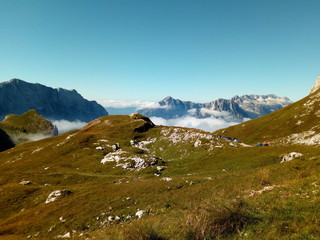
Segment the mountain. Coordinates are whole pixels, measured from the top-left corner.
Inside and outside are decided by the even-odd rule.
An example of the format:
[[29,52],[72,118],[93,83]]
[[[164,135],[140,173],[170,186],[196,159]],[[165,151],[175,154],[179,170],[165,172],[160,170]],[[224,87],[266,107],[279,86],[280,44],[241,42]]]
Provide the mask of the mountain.
[[6,116],[4,120],[0,124],[0,129],[2,133],[2,138],[4,142],[1,144],[0,149],[5,150],[14,146],[20,144],[32,141],[39,140],[46,137],[55,136],[58,134],[57,128],[49,121],[45,119],[34,110],[30,110],[22,115],[15,115],[11,114]]
[[100,105],[94,101],[89,101],[85,99],[75,90],[68,90],[60,88],[54,89],[37,83],[35,84],[30,83],[17,79],[13,79],[7,82],[0,83],[0,119],[4,118],[7,114],[21,114],[31,109],[35,109],[39,114],[48,119],[55,120],[63,120],[74,121],[79,120],[84,122],[88,122],[102,116],[108,115],[107,111]]
[[146,108],[138,110],[138,112],[149,117],[159,117],[167,119],[181,117],[187,115],[192,115],[196,117],[208,117],[220,112],[228,112],[234,119],[255,118],[270,113],[292,103],[289,98],[283,97],[278,97],[275,95],[269,94],[271,95],[252,95],[236,96],[230,99],[220,99],[206,103],[196,103],[188,101],[182,101],[178,99],[175,99],[169,96],[159,102],[159,108]]
[[[9,150],[0,152],[0,239],[59,239],[63,238],[82,239],[175,239],[179,240],[216,239],[319,239],[320,185],[320,149],[317,140],[319,132],[320,89],[316,86],[314,91],[306,98],[265,116],[213,133],[190,128],[157,126],[148,118],[140,114],[103,116],[86,124],[83,128],[34,142],[21,144]],[[265,140],[272,141],[269,147],[259,147],[254,143]]]
[[14,147],[15,146],[12,140],[8,134],[0,128],[0,152],[7,150]]
[[299,101],[292,104],[272,113],[250,121],[224,129],[221,129],[215,132],[215,134],[235,137],[240,139],[241,141],[252,144],[260,142],[269,142],[276,145],[297,144],[320,145],[320,126],[319,122],[320,114],[320,78],[318,78],[313,87],[309,95]]

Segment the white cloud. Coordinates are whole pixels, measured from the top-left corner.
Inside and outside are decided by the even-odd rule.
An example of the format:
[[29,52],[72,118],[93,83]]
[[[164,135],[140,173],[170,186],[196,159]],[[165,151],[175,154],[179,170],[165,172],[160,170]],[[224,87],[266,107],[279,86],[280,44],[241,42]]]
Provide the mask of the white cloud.
[[25,142],[29,142],[36,141],[49,137],[50,137],[50,135],[46,135],[39,133],[35,134],[31,134],[21,133],[17,135],[12,135],[11,137],[12,141],[16,144],[21,143],[21,141]]
[[122,108],[135,107],[138,111],[138,109],[147,108],[161,108],[161,107],[158,102],[148,101],[135,100],[131,101],[115,100],[95,100],[104,107],[106,108],[110,107],[117,108]]
[[156,125],[173,126],[185,127],[201,129],[205,131],[211,132],[219,129],[231,126],[237,124],[241,123],[243,121],[238,121],[234,119],[232,120],[234,121],[229,121],[223,118],[207,117],[209,118],[198,118],[191,116],[186,116],[182,117],[173,119],[166,119],[158,117],[152,117],[150,118]]
[[210,115],[213,117],[217,118],[221,118],[225,119],[229,121],[232,121],[233,119],[233,117],[230,112],[224,111],[219,111],[211,109],[205,108],[201,108],[200,110],[200,114],[204,117]]
[[69,131],[77,129],[81,129],[86,123],[87,122],[75,121],[73,122],[65,120],[53,120],[52,123],[57,126],[59,133],[60,134]]

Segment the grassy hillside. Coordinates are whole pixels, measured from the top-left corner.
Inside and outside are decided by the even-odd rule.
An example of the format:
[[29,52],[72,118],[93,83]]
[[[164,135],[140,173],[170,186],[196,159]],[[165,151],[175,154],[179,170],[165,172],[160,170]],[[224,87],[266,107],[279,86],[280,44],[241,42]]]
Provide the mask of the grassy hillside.
[[272,113],[244,123],[216,131],[215,134],[238,138],[239,140],[249,144],[255,144],[259,142],[273,142],[278,139],[283,138],[295,133],[301,133],[312,130],[316,133],[320,132],[319,122],[320,112],[320,91],[317,91],[301,100],[279,110]]
[[[320,158],[320,149],[312,146],[272,146],[268,148],[244,147],[243,145],[219,138],[213,134],[193,129],[154,126],[147,118],[137,114],[129,116],[108,116],[100,118],[86,125],[82,130],[69,132],[58,136],[31,143],[22,144],[10,150],[0,153],[0,239],[53,239],[70,237],[74,239],[246,239],[318,239],[320,222],[319,216],[320,210],[319,172]],[[284,163],[279,164],[283,156],[294,151],[302,153],[303,157]]]
[[30,137],[37,139],[37,134],[41,134],[42,136],[51,135],[53,131],[54,127],[52,123],[45,119],[34,110],[31,110],[21,115],[15,115],[13,114],[7,115],[5,119],[0,123],[0,128],[8,134],[11,138],[15,144],[18,144],[30,141]]

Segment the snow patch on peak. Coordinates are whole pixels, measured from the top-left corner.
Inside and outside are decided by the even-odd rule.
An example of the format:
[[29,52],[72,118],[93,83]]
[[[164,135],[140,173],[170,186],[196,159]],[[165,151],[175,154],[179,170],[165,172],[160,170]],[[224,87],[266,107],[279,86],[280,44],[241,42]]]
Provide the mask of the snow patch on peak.
[[319,75],[316,81],[311,90],[310,94],[314,93],[315,92],[320,89],[320,75]]

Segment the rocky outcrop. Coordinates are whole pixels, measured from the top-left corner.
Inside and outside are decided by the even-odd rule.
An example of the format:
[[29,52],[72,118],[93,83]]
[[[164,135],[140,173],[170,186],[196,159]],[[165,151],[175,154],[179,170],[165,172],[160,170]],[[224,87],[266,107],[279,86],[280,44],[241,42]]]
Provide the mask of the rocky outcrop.
[[296,152],[292,152],[287,155],[283,156],[283,157],[280,163],[282,163],[294,160],[295,159],[303,157],[303,154]]
[[320,88],[320,75],[319,75],[316,81],[311,90],[310,94],[312,94],[319,90]]
[[15,146],[9,135],[4,131],[1,128],[0,131],[0,152],[3,151],[7,150],[14,147]]
[[102,116],[108,115],[107,111],[95,101],[89,101],[85,99],[75,90],[68,90],[60,88],[54,89],[37,83],[35,84],[30,83],[17,79],[13,79],[7,82],[0,83],[0,120],[4,118],[8,114],[21,114],[31,109],[34,109],[45,118],[53,120],[65,120],[72,121],[79,120],[84,122],[88,122]]

